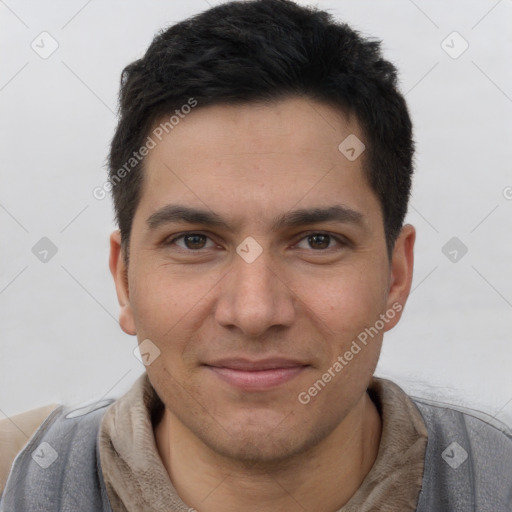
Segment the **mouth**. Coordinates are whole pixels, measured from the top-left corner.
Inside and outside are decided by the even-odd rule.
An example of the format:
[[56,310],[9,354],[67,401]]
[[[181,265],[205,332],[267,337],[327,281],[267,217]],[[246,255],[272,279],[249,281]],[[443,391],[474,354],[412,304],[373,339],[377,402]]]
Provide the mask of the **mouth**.
[[216,377],[234,387],[247,391],[261,391],[276,387],[290,381],[305,371],[310,365],[295,361],[277,358],[255,361],[244,359],[227,359],[204,365],[208,371],[212,372]]

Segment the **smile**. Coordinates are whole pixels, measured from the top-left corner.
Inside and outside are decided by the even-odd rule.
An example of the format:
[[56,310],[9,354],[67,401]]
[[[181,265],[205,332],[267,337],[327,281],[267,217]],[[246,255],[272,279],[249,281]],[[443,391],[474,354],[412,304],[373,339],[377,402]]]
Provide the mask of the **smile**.
[[272,388],[288,382],[306,370],[310,366],[287,361],[275,361],[251,362],[240,360],[218,364],[204,366],[217,377],[232,386],[247,391],[260,391]]

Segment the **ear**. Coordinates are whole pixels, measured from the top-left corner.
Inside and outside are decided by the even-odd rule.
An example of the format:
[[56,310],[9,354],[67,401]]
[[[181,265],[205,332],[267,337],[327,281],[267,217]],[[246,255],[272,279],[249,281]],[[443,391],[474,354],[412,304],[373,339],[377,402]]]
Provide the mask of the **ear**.
[[123,251],[121,245],[121,239],[120,230],[115,230],[110,237],[110,250],[109,267],[114,279],[118,301],[121,307],[119,317],[119,322],[122,329],[125,333],[132,335],[136,335],[136,331],[133,311],[129,299],[128,269],[125,264]]
[[386,325],[385,331],[389,330],[395,326],[399,321],[404,307],[410,292],[413,274],[414,254],[414,245],[416,234],[415,228],[411,225],[407,224],[402,229],[395,243],[390,264],[390,277],[387,304],[387,311],[393,310],[396,314]]

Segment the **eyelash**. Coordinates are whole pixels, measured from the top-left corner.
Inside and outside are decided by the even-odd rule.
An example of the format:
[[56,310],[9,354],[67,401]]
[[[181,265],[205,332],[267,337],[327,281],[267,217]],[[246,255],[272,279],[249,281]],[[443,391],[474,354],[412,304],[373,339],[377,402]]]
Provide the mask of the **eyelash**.
[[[350,242],[343,237],[337,236],[332,234],[328,232],[318,231],[312,231],[307,233],[298,240],[297,244],[303,240],[314,235],[325,235],[336,241],[341,247],[344,247],[350,245]],[[199,235],[204,236],[211,241],[211,238],[206,234],[201,232],[193,231],[189,231],[176,236],[171,239],[164,241],[163,246],[169,246],[173,244],[178,240],[186,237],[192,235]],[[195,250],[191,249],[184,249],[180,247],[178,249],[184,252],[195,253],[199,254],[203,251],[209,250],[207,249],[199,249]],[[329,247],[325,249],[310,249],[313,251],[319,253],[324,252],[328,252],[335,248]]]

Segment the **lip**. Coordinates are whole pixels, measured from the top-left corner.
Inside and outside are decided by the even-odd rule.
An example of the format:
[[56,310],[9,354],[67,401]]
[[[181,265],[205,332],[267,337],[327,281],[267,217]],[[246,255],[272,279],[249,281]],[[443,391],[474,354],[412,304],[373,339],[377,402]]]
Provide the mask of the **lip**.
[[276,358],[261,360],[252,360],[238,358],[234,359],[226,359],[205,365],[205,367],[223,381],[237,388],[248,391],[260,391],[276,387],[291,380],[304,371],[309,365],[288,359]]

